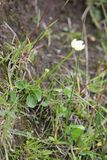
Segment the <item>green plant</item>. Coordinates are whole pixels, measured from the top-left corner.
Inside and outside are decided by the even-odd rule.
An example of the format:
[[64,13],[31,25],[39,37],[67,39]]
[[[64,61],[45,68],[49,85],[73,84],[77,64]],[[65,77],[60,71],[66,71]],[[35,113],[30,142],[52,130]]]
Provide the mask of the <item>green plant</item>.
[[[1,149],[0,153],[3,160],[15,160],[19,159],[21,160],[25,159],[30,160],[67,160],[106,160],[107,158],[106,154],[107,142],[107,131],[106,127],[107,123],[106,113],[107,115],[106,102],[106,90],[107,86],[106,73],[106,64],[96,72],[94,77],[90,77],[88,83],[86,83],[85,72],[79,65],[80,53],[77,55],[74,50],[71,49],[70,41],[76,38],[81,40],[81,33],[67,30],[57,34],[51,35],[52,31],[51,27],[54,23],[46,28],[32,43],[27,37],[24,42],[17,41],[14,45],[10,44],[6,44],[7,51],[6,55],[1,53],[0,60],[0,64],[3,69],[4,73],[0,83],[0,139],[1,143],[0,145]],[[36,54],[34,52],[34,47],[37,43],[41,42],[44,37],[48,38],[48,47],[51,41],[56,36],[60,36],[57,38],[64,38],[64,42],[66,42],[70,52],[55,66],[48,69],[44,69],[44,71],[40,77],[32,77],[29,65],[33,64]],[[89,0],[87,4],[91,6],[90,13],[93,20],[98,26],[102,16],[102,10],[106,20],[105,7],[106,1],[93,1]],[[63,70],[64,63],[68,60],[72,61],[70,58],[73,54],[77,61],[75,66],[69,69],[69,73],[64,73]],[[102,46],[106,54],[106,38],[102,42]],[[36,24],[39,26],[40,16],[38,15]],[[78,49],[78,47],[74,47],[74,49]],[[103,9],[100,9],[101,5]]]

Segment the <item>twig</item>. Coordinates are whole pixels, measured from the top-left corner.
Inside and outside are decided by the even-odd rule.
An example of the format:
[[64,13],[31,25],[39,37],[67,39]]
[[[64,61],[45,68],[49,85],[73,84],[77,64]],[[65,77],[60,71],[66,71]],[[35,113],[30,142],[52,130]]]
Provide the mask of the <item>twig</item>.
[[14,30],[6,23],[8,22],[4,22],[5,26],[11,31],[13,35],[12,44],[14,44],[15,38],[18,37]]
[[[88,80],[89,70],[89,59],[88,46],[87,36],[86,23],[86,18],[88,13],[90,9],[89,5],[85,10],[82,16],[83,26],[83,35],[85,43],[86,47],[85,45],[85,49],[86,63],[86,86],[88,84],[89,78]],[[87,91],[86,96],[88,96],[88,92]]]

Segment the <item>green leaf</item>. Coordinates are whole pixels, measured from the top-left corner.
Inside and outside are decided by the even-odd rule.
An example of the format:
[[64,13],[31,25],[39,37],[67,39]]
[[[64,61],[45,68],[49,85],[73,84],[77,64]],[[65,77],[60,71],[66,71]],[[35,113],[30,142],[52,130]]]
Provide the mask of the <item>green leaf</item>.
[[61,88],[55,88],[54,91],[60,93],[63,91]]
[[44,107],[47,107],[49,105],[48,101],[44,101],[40,104]]
[[83,131],[85,130],[85,127],[82,125],[71,125],[71,128],[74,129],[79,129]]
[[83,133],[85,129],[85,127],[81,125],[71,125],[71,133],[72,139],[76,141]]
[[31,94],[30,94],[27,96],[26,103],[28,106],[28,107],[33,108],[35,107],[37,103],[37,99],[35,95]]
[[16,82],[16,87],[21,90],[26,89],[28,87],[28,83],[24,80],[20,80]]
[[59,117],[65,117],[66,118],[69,114],[69,110],[61,104],[58,108],[58,113]]
[[38,102],[40,102],[42,97],[42,92],[40,88],[34,88],[33,90],[32,88],[33,94],[35,94],[36,97]]
[[0,97],[0,103],[1,105],[6,103],[5,99],[2,97]]
[[0,109],[0,116],[4,117],[6,115],[7,111],[3,109]]
[[88,88],[90,92],[95,93],[99,93],[103,91],[104,89],[104,85],[103,87],[104,81],[102,79],[101,81],[97,81],[93,83],[89,84]]
[[65,129],[65,134],[68,138],[69,136],[69,142],[75,141],[79,140],[77,139],[80,138],[82,136],[85,129],[85,127],[81,125],[69,125],[71,126],[67,126]]
[[50,140],[48,141],[54,142],[55,140],[55,138],[51,136],[50,135],[48,139]]
[[72,92],[71,87],[66,87],[64,90],[65,97],[66,95],[69,99],[71,96],[71,90]]
[[10,102],[12,103],[16,103],[17,99],[17,96],[15,91],[11,91],[10,94]]

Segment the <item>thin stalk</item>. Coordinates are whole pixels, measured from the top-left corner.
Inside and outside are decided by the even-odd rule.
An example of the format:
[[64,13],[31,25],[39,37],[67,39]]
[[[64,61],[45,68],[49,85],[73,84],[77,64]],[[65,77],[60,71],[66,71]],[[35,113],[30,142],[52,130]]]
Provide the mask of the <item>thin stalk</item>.
[[46,78],[47,78],[60,68],[62,65],[64,63],[73,55],[75,51],[73,50],[69,52],[60,62],[49,71],[49,73],[45,74],[42,75],[37,82],[37,84],[41,84],[39,83],[44,80]]

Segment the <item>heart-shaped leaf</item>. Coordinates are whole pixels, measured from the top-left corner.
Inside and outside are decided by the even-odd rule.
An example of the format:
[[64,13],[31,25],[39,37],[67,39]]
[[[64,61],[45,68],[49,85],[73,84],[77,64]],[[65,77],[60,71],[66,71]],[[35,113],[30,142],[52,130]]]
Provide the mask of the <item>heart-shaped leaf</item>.
[[16,87],[21,90],[26,89],[28,85],[26,81],[24,80],[20,80],[16,82]]

